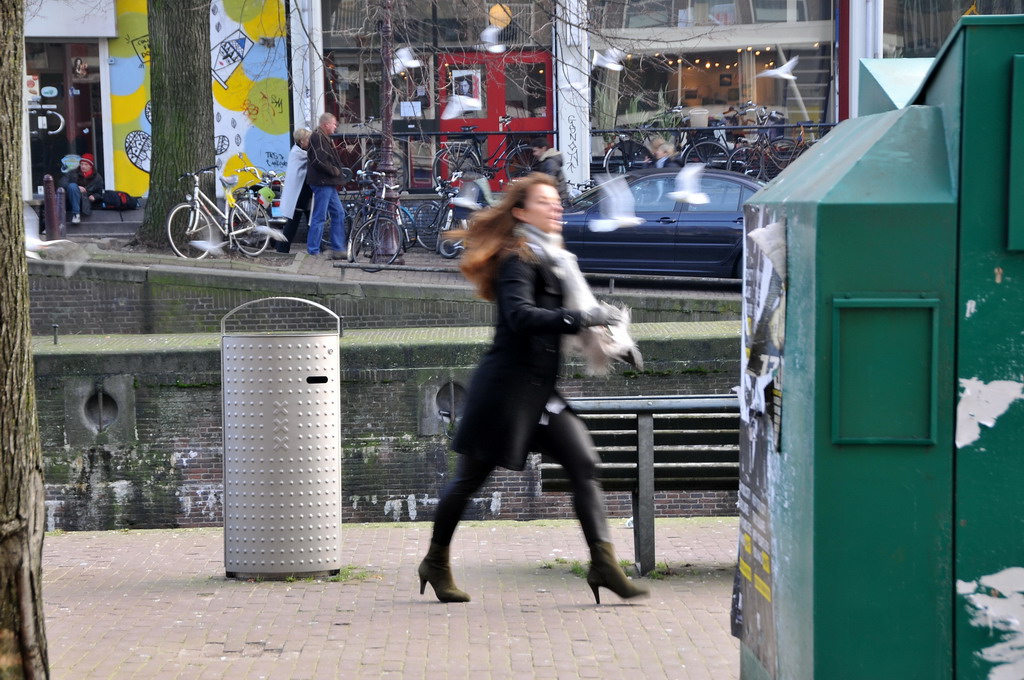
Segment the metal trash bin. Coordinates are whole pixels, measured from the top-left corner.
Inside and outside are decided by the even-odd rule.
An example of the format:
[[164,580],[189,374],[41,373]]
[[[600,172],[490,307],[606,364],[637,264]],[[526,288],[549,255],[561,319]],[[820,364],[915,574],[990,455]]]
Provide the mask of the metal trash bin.
[[[341,486],[339,357],[340,317],[319,304],[297,298],[273,297],[248,302],[233,309],[221,320],[224,462],[224,514],[225,570],[228,578],[279,578],[330,575],[340,571],[341,525]],[[314,328],[324,313],[330,317],[331,331],[294,331],[295,327]]]

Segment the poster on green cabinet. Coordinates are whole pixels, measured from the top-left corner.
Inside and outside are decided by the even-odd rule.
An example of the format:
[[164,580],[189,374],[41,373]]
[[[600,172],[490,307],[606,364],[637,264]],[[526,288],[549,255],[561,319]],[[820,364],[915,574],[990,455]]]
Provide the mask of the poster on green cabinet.
[[739,463],[739,515],[738,566],[735,578],[731,621],[732,631],[757,658],[765,670],[775,678],[777,647],[772,591],[773,555],[769,479],[777,462],[780,440],[785,312],[785,223],[770,220],[763,208],[748,206],[746,210],[741,375],[739,400],[741,423]]

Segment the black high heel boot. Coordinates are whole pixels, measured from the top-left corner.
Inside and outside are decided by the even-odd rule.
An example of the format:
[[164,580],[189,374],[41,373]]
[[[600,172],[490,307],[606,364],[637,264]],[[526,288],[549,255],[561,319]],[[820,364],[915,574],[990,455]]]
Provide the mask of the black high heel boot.
[[449,546],[442,546],[431,542],[429,551],[418,567],[418,573],[420,581],[420,594],[424,593],[428,581],[433,588],[438,599],[442,602],[470,602],[470,596],[456,586],[451,572],[449,560]]
[[591,555],[591,564],[587,577],[587,582],[594,594],[597,604],[600,604],[599,587],[605,587],[624,599],[628,599],[649,595],[649,590],[645,587],[635,584],[628,579],[619,565],[614,552],[613,545],[607,542],[598,542],[590,545]]

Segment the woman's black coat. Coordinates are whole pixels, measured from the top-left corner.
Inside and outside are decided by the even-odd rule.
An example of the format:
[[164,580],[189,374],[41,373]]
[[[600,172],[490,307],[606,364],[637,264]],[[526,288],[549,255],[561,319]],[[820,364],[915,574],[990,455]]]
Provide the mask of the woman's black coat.
[[519,254],[511,254],[501,263],[496,282],[498,315],[493,344],[483,358],[471,381],[466,408],[453,444],[454,451],[513,470],[523,470],[532,439],[548,400],[555,392],[555,383],[559,371],[561,335],[578,333],[581,326],[580,311],[562,309],[562,285],[548,265],[524,260]]

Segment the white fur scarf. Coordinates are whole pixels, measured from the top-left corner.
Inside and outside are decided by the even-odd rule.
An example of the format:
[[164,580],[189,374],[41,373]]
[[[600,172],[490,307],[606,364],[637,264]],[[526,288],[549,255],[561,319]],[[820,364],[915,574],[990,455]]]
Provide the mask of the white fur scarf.
[[[621,321],[607,326],[584,327],[576,334],[563,336],[563,350],[584,359],[588,375],[607,375],[614,360],[624,361],[642,370],[643,366],[641,354],[629,331],[630,311],[624,308],[618,308],[622,315]],[[565,249],[559,235],[546,233],[531,225],[521,224],[516,228],[516,234],[524,237],[533,251],[551,265],[553,271],[563,284],[563,304],[566,308],[587,311],[599,306],[611,308],[613,306],[597,301],[579,269],[576,256]]]

